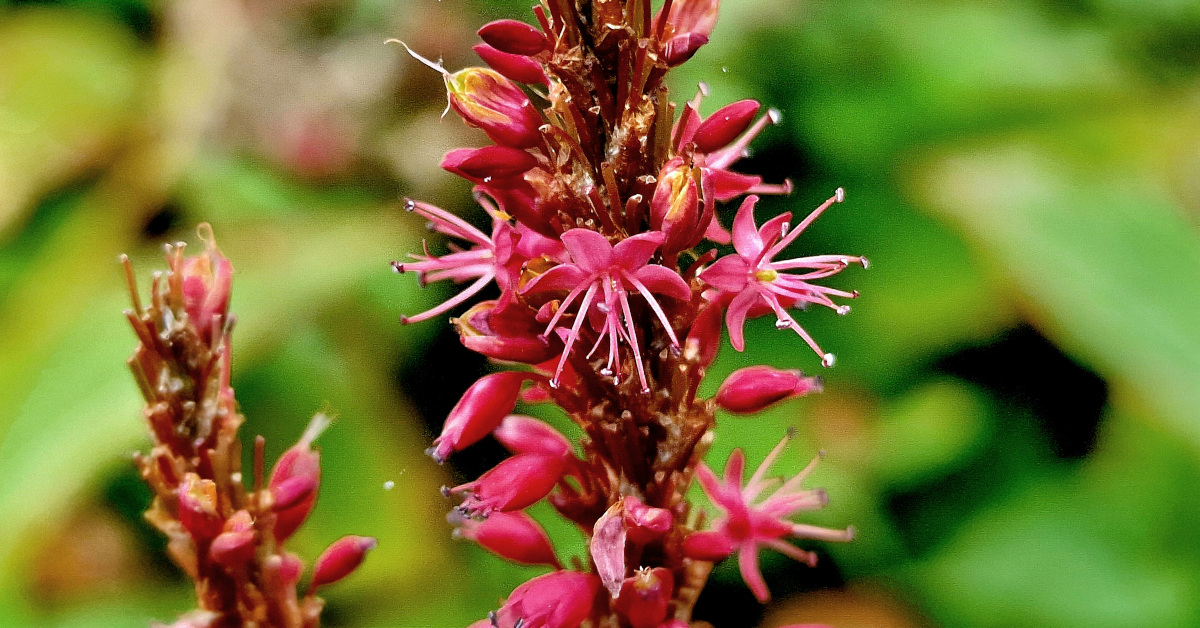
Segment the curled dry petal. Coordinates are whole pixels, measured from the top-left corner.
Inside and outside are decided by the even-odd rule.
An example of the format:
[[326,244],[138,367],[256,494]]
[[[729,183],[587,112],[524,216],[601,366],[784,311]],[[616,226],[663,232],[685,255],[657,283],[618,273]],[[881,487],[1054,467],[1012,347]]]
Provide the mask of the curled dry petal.
[[617,501],[595,523],[589,545],[590,553],[601,581],[614,599],[619,596],[626,571],[625,559],[626,529],[624,519],[623,501]]

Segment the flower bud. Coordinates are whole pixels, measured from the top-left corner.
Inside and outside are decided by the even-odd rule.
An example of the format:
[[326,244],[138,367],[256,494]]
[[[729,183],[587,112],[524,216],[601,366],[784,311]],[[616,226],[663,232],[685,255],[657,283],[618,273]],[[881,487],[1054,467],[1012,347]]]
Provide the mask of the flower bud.
[[716,111],[701,123],[693,138],[698,152],[707,153],[721,148],[729,144],[747,129],[760,108],[760,104],[756,101],[747,99],[729,104]]
[[433,446],[426,452],[441,464],[453,451],[458,451],[480,440],[499,425],[503,418],[513,411],[523,382],[530,376],[526,373],[507,371],[483,376],[469,388],[447,417],[440,436],[433,441]]
[[220,251],[215,242],[211,227],[205,222],[198,227],[201,238],[206,241],[206,250],[203,254],[184,258],[180,271],[184,305],[189,318],[204,338],[208,339],[211,333],[213,317],[225,317],[230,299],[233,268],[232,264]]
[[253,520],[249,512],[245,510],[239,510],[224,523],[223,531],[215,537],[209,549],[209,556],[215,562],[227,568],[232,568],[246,564],[253,558],[257,550],[256,535],[253,526]]
[[573,447],[566,437],[553,427],[536,418],[520,415],[510,415],[503,420],[493,433],[497,440],[513,454],[531,453],[568,458],[573,454]]
[[478,303],[460,317],[451,319],[464,346],[495,360],[532,364],[541,362],[556,356],[561,350],[560,346],[540,334],[535,325],[536,321],[524,307],[499,308],[495,300]]
[[487,44],[477,44],[472,48],[486,64],[499,73],[514,81],[530,84],[550,85],[541,63],[527,56],[513,54],[501,51]]
[[291,536],[307,518],[315,504],[320,480],[320,454],[312,448],[313,441],[328,427],[330,420],[325,414],[316,414],[299,441],[285,452],[276,463],[270,476],[267,487],[276,503],[276,521],[274,529],[276,541],[282,542]]
[[567,463],[560,457],[537,454],[521,454],[506,459],[474,481],[445,490],[446,494],[464,492],[470,493],[459,508],[464,514],[485,516],[493,512],[521,510],[535,503],[550,493],[561,478]]
[[726,534],[716,531],[698,531],[690,534],[686,539],[684,545],[684,555],[691,559],[712,562],[720,561],[732,553],[735,547],[733,542]]
[[212,539],[221,532],[224,522],[218,510],[217,484],[211,480],[201,478],[197,474],[189,472],[184,477],[177,490],[179,505],[179,521],[198,543]]
[[376,538],[348,535],[334,542],[318,557],[315,563],[310,590],[339,581],[354,571],[363,561],[367,552],[375,548],[377,544]]
[[700,213],[700,187],[698,181],[700,170],[676,158],[664,166],[650,204],[650,224],[652,229],[663,232],[664,236],[662,247],[664,252],[679,251],[695,244],[690,241],[696,231]]
[[718,406],[730,412],[741,414],[746,414],[760,411],[779,401],[822,391],[822,383],[820,377],[804,377],[803,373],[797,370],[782,370],[763,365],[758,365],[737,370],[723,382],[716,395],[715,400]]
[[544,124],[544,120],[523,91],[515,84],[496,71],[487,68],[471,67],[444,76],[451,106],[467,123],[479,128],[498,144],[518,149],[531,148],[541,141],[540,127]]
[[696,33],[686,33],[669,39],[663,44],[661,57],[668,66],[677,66],[689,60],[702,46],[708,42],[708,36]]
[[[707,37],[711,34],[717,18],[720,0],[676,0],[671,6],[665,24],[664,35],[668,36],[684,33],[693,33]],[[656,19],[656,23],[663,18],[661,12]]]
[[543,528],[526,513],[519,511],[512,512],[494,512],[482,520],[464,518],[456,512],[451,513],[452,521],[459,525],[455,532],[456,536],[474,541],[483,547],[502,557],[519,563],[531,565],[546,564],[557,569],[561,568],[550,540]]
[[556,571],[532,579],[514,589],[506,602],[495,615],[494,624],[506,628],[510,628],[520,621],[522,626],[533,628],[576,628],[590,615],[599,587],[599,581],[594,575],[571,571]]
[[624,512],[623,521],[626,528],[629,540],[640,544],[648,543],[659,538],[671,529],[673,522],[673,516],[669,510],[648,506],[635,496],[626,496],[624,500]]
[[623,616],[633,628],[655,628],[666,617],[667,607],[673,596],[674,586],[674,577],[669,569],[662,567],[651,569],[642,569],[623,581],[615,606],[617,612]]
[[487,181],[494,185],[504,185],[504,181],[516,179],[510,182],[515,185],[521,181],[520,175],[537,164],[536,159],[526,151],[509,147],[492,145],[480,148],[463,148],[453,150],[446,154],[441,163],[443,169],[476,183]]
[[547,48],[547,39],[541,31],[526,23],[510,19],[503,19],[488,23],[479,29],[478,34],[487,44],[498,50],[509,54],[530,56],[538,54]]

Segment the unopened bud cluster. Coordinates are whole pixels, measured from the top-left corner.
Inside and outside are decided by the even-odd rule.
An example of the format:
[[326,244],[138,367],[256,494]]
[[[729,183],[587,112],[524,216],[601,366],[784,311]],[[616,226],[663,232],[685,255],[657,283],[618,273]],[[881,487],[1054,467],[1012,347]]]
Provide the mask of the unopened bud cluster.
[[253,485],[248,491],[242,476],[239,428],[243,422],[230,382],[232,316],[228,313],[233,267],[216,246],[207,225],[201,225],[208,247],[200,256],[184,257],[182,244],[167,248],[168,272],[153,274],[150,305],[143,307],[128,258],[123,259],[134,307],[125,313],[140,342],[129,363],[146,401],[144,412],[154,445],[149,453],[135,456],[142,476],[156,494],[146,518],[167,536],[169,556],[195,581],[197,609],[180,617],[174,625],[180,628],[218,628],[248,626],[287,628],[316,628],[324,603],[316,594],[317,589],[346,577],[359,565],[375,541],[368,537],[347,536],[335,542],[315,561],[304,596],[298,592],[306,568],[301,558],[284,547],[314,508],[320,484],[320,456],[312,443],[330,422],[324,415],[316,415],[299,441],[281,456],[266,478],[261,437],[255,441]]
[[[851,265],[868,266],[860,256],[828,255],[788,258],[782,255],[820,214],[845,198],[841,189],[797,223],[788,212],[759,223],[753,214],[760,195],[791,193],[792,182],[770,183],[733,169],[757,135],[780,120],[780,113],[747,99],[701,114],[707,88],[681,106],[670,101],[663,77],[707,43],[717,20],[718,0],[666,0],[656,13],[647,0],[583,0],[535,5],[533,24],[506,19],[484,25],[475,50],[486,65],[451,72],[408,50],[445,79],[450,107],[494,144],[453,150],[443,158],[442,168],[469,181],[489,219],[490,233],[434,205],[409,199],[405,207],[456,244],[446,255],[420,254],[392,266],[426,283],[447,280],[468,285],[443,304],[402,320],[411,323],[461,311],[452,321],[465,346],[511,368],[484,377],[467,389],[428,452],[440,462],[492,434],[512,455],[474,480],[443,491],[461,500],[449,516],[457,535],[515,562],[552,569],[520,586],[478,628],[575,628],[581,625],[644,628],[685,628],[714,562],[736,554],[743,577],[760,601],[770,596],[757,559],[764,547],[812,565],[816,557],[788,539],[850,540],[854,531],[817,528],[791,518],[825,506],[826,494],[802,486],[813,465],[784,482],[766,473],[787,443],[786,438],[748,478],[741,450],[733,452],[720,479],[702,460],[713,438],[717,409],[744,415],[823,389],[819,377],[757,365],[732,373],[712,399],[698,397],[699,387],[721,344],[722,326],[736,351],[744,350],[744,321],[766,315],[807,344],[826,368],[835,363],[794,317],[797,310],[816,303],[844,315],[850,308],[833,300],[858,296],[820,283]],[[566,570],[543,529],[523,510],[543,500],[589,535],[588,561]],[[513,413],[521,402],[557,404],[584,433],[577,444],[538,419]],[[694,478],[720,513],[699,517],[685,496]],[[718,205],[742,199],[729,230],[718,220]],[[472,302],[473,297],[494,283],[499,298]]]

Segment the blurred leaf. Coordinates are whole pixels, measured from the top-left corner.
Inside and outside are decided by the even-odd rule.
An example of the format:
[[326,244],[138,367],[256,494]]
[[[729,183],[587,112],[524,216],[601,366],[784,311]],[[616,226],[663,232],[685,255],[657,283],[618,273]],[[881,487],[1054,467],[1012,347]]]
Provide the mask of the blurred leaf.
[[[1095,161],[1077,162],[1062,151],[1027,137],[944,157],[922,169],[921,185],[931,204],[959,222],[1002,266],[1002,271],[1029,299],[1039,327],[1069,350],[1084,359],[1109,380],[1125,383],[1138,390],[1148,405],[1195,441],[1200,441],[1200,316],[1200,239],[1155,176],[1146,176],[1145,166],[1137,162],[1097,169]],[[1111,144],[1122,143],[1122,134],[1110,134]],[[1137,155],[1136,145],[1126,152]]]
[[[900,580],[918,591],[933,616],[948,626],[998,626],[1027,625],[1073,627],[1195,625],[1200,619],[1196,554],[1185,540],[1173,538],[1180,527],[1192,526],[1200,501],[1193,489],[1198,478],[1194,455],[1183,468],[1178,464],[1188,449],[1126,415],[1113,415],[1105,422],[1109,427],[1097,455],[1080,476],[1045,476],[1043,481],[1016,492],[973,518],[956,538],[931,559],[899,573]],[[1196,535],[1187,531],[1187,541]]]
[[146,60],[130,33],[112,21],[80,12],[43,7],[0,12],[0,129],[0,234],[7,234],[40,195],[101,164],[124,141],[123,132],[133,123]]
[[883,409],[872,431],[872,449],[871,464],[884,482],[894,488],[901,490],[926,481],[954,468],[981,445],[989,424],[984,399],[967,385],[949,381],[924,384]]

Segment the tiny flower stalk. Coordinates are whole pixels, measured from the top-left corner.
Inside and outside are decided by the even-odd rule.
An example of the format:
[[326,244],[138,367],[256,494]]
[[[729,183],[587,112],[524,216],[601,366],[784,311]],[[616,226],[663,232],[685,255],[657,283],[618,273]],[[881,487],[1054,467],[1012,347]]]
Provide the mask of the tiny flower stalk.
[[[150,452],[134,457],[141,475],[154,492],[154,500],[145,518],[168,537],[168,554],[195,583],[198,608],[181,616],[172,626],[216,628],[251,625],[274,628],[317,628],[324,602],[312,590],[301,596],[296,588],[304,570],[304,561],[284,548],[287,540],[301,525],[315,506],[320,479],[320,460],[314,442],[330,421],[318,413],[297,443],[282,455],[266,479],[262,437],[255,440],[253,477],[243,479],[238,431],[245,418],[239,413],[230,375],[232,317],[227,311],[234,267],[220,252],[206,224],[199,230],[208,247],[199,257],[184,256],[184,244],[167,247],[168,272],[154,276],[148,305],[143,305],[129,259],[122,258],[134,308],[125,312],[139,343],[129,363],[146,402],[143,412],[153,442]],[[361,558],[363,543],[350,547],[337,544],[318,561],[312,582],[327,585],[348,574]]]
[[[770,314],[818,356],[797,351],[797,366],[835,363],[802,325],[809,303],[847,314],[855,293],[825,283],[851,265],[868,266],[860,256],[813,254],[787,258],[784,249],[805,245],[798,237],[826,210],[845,199],[842,189],[795,225],[787,212],[758,224],[753,213],[760,195],[790,195],[792,181],[773,182],[737,169],[755,138],[781,121],[781,113],[754,100],[738,100],[703,115],[707,86],[681,105],[670,100],[667,73],[700,52],[715,31],[720,0],[665,0],[655,13],[647,0],[547,2],[533,8],[536,21],[498,20],[482,26],[474,49],[488,67],[453,71],[411,53],[445,78],[450,110],[488,135],[489,145],[450,150],[441,167],[465,180],[492,221],[489,235],[440,208],[415,200],[404,204],[457,246],[440,257],[426,250],[393,267],[424,282],[447,280],[466,285],[457,295],[405,323],[449,315],[465,347],[494,360],[499,369],[469,387],[429,451],[440,462],[491,434],[512,455],[476,479],[443,491],[462,499],[450,516],[455,533],[510,561],[555,568],[521,585],[491,615],[473,626],[497,628],[686,628],[713,562],[735,557],[753,595],[765,601],[769,594],[757,558],[765,547],[812,565],[816,554],[789,541],[849,541],[853,531],[820,529],[793,519],[827,504],[826,492],[802,487],[813,465],[786,482],[765,477],[784,443],[743,483],[744,456],[736,450],[719,479],[702,460],[718,431],[717,411],[748,415],[793,398],[822,392],[822,381],[793,368],[750,366],[730,374],[712,398],[701,394],[708,369],[717,358],[725,327],[737,352],[746,349],[745,321]],[[524,510],[542,501],[588,536],[587,556],[564,569],[541,527]],[[577,440],[540,419],[518,414],[517,402],[557,405],[577,429]],[[702,517],[687,495],[695,478],[716,511]],[[741,199],[730,231],[720,222],[719,208]],[[500,295],[472,301],[491,285]]]

